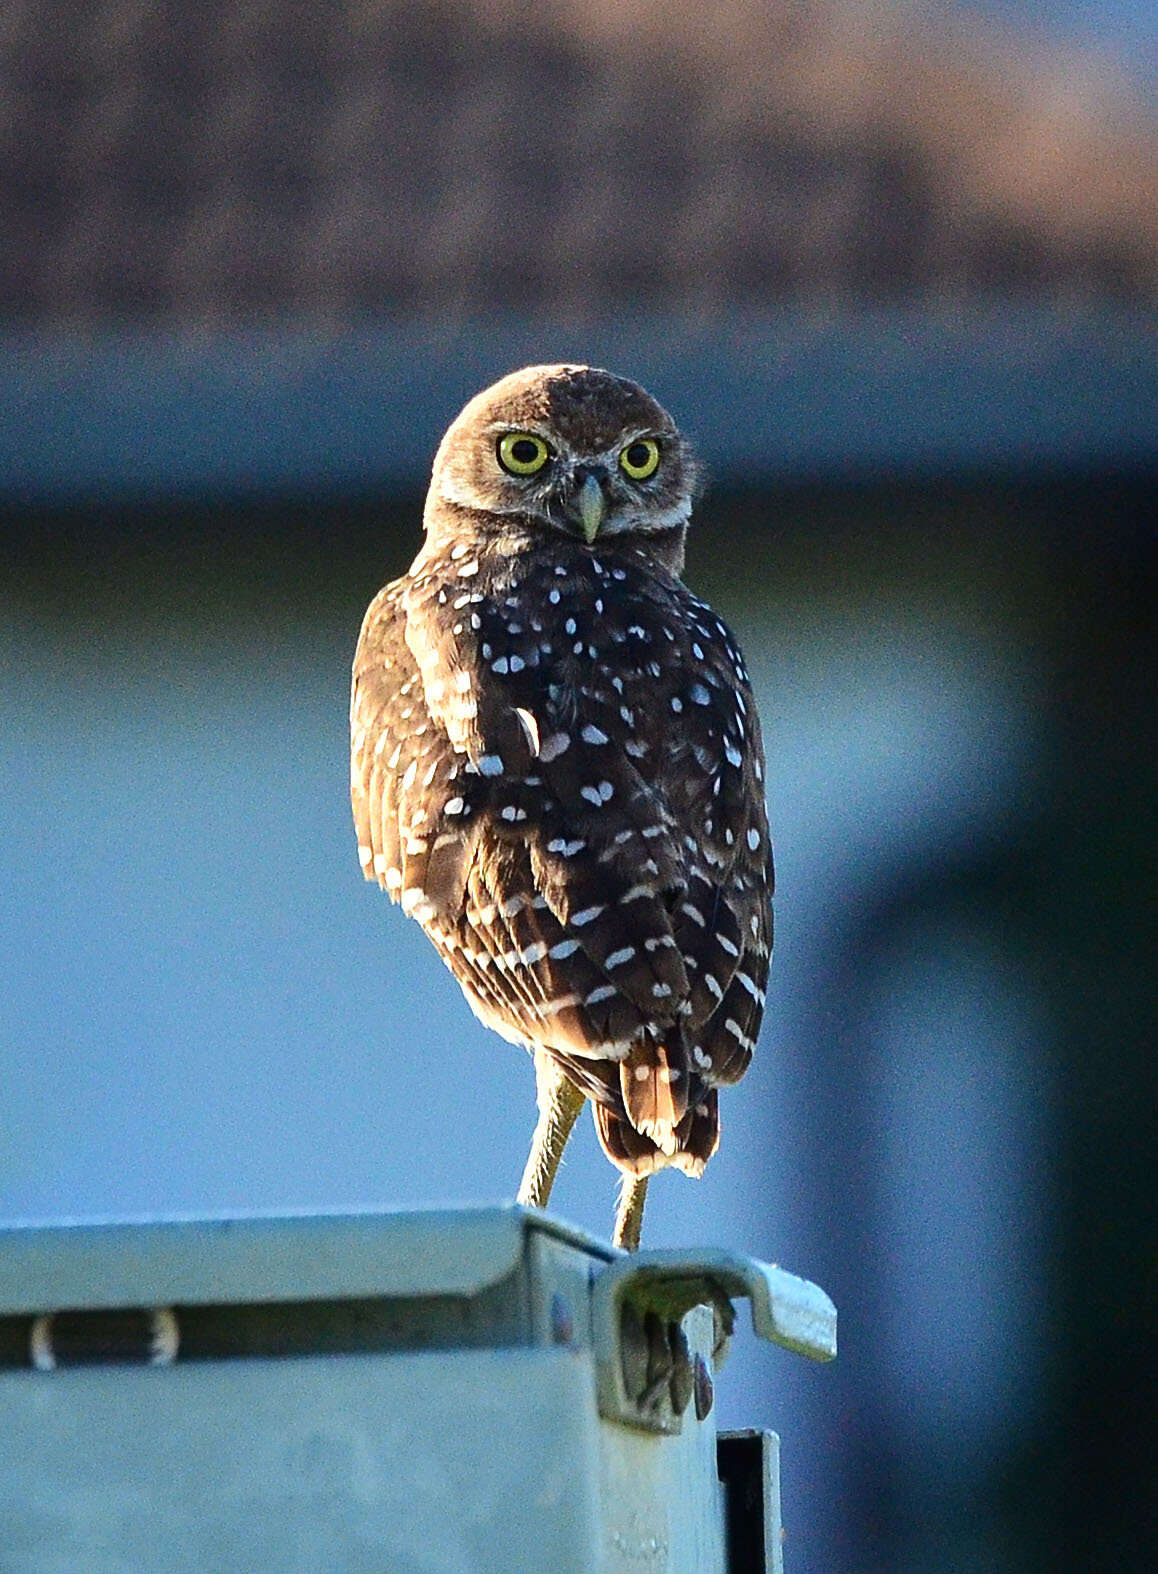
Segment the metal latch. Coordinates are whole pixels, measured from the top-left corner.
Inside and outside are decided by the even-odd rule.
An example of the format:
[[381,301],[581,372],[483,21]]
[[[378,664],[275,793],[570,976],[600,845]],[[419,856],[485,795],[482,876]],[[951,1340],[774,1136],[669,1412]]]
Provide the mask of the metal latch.
[[[688,1400],[694,1396],[701,1414],[698,1387],[704,1376],[690,1357],[679,1325],[686,1313],[696,1306],[711,1307],[715,1315],[714,1365],[721,1365],[734,1323],[733,1297],[748,1298],[756,1335],[815,1360],[828,1361],[836,1356],[836,1308],[821,1288],[784,1270],[737,1253],[707,1248],[693,1249],[642,1251],[621,1257],[598,1273],[592,1285],[592,1322],[599,1412],[605,1417],[638,1429],[662,1433],[679,1433]],[[681,1360],[687,1364],[687,1377],[681,1378]]]

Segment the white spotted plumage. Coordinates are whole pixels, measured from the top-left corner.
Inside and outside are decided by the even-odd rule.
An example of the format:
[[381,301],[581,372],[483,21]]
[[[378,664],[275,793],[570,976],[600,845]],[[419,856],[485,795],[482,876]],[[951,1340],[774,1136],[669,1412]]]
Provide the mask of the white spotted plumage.
[[[352,790],[361,864],[428,932],[480,1018],[507,1038],[547,1054],[592,1102],[601,1141],[613,1163],[637,1176],[670,1163],[698,1175],[718,1142],[717,1088],[742,1076],[758,1034],[771,941],[771,860],[762,790],[762,745],[742,659],[729,630],[678,579],[692,479],[691,461],[669,417],[635,385],[587,368],[540,368],[513,375],[467,407],[440,448],[426,513],[427,541],[409,573],[380,592],[367,612],[355,661],[352,703]],[[559,490],[520,488],[495,462],[495,432],[528,429],[550,444]],[[654,434],[665,459],[651,490],[610,472],[620,431]],[[606,504],[598,534],[589,542],[569,509],[563,477],[580,467],[599,476]]]

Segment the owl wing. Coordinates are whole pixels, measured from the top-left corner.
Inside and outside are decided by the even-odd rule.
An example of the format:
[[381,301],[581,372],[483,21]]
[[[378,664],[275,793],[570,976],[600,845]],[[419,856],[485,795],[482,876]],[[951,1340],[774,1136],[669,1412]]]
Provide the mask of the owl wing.
[[675,935],[690,978],[689,1010],[685,1022],[692,1065],[710,1087],[739,1080],[750,1061],[763,1013],[772,942],[773,859],[764,798],[764,752],[759,719],[740,648],[724,621],[677,582],[669,591],[678,621],[676,664],[684,679],[667,701],[673,712],[664,767],[665,788],[672,812],[687,831],[687,890],[676,911]]
[[364,877],[376,880],[403,908],[424,923],[437,914],[449,921],[461,909],[467,874],[480,831],[474,799],[467,803],[468,784],[461,780],[467,760],[455,750],[446,731],[428,707],[421,673],[405,637],[405,578],[383,588],[366,613],[355,656],[351,697],[351,799]]
[[[579,759],[598,746],[578,736],[570,760],[559,729],[539,731],[534,713],[546,717],[534,661],[495,672],[494,649],[441,585],[417,578],[387,586],[368,610],[355,659],[352,698],[352,800],[363,869],[424,926],[482,1020],[508,1038],[585,1058],[622,1054],[649,1022],[673,1020],[687,987],[664,900],[630,871],[629,839],[652,848],[641,833],[655,822],[656,808],[640,780],[623,781],[613,829],[598,790],[582,791],[607,777]],[[658,850],[673,897],[682,886],[671,848]],[[631,801],[638,822],[628,838],[622,807]],[[493,603],[483,606],[488,625],[500,614]]]
[[[426,703],[460,756],[466,796],[485,834],[477,854],[494,875],[489,887],[512,909],[524,895],[535,914],[553,916],[560,934],[540,916],[537,921],[556,956],[539,959],[560,964],[581,953],[596,971],[577,1004],[599,1006],[589,995],[621,995],[649,1020],[673,1018],[688,987],[672,934],[669,908],[684,885],[678,835],[657,793],[598,720],[603,708],[587,648],[577,657],[565,617],[552,616],[551,591],[557,583],[553,559],[520,578],[517,590],[490,584],[477,572],[464,587],[442,572],[416,576],[406,594],[406,640],[422,675]],[[538,950],[536,936],[512,947],[517,954]],[[596,1042],[607,1044],[603,1011]]]
[[[737,1079],[748,1062],[762,1006],[770,935],[759,731],[738,652],[719,621],[678,583],[580,558],[562,583],[555,555],[498,584],[472,559],[433,566],[384,590],[368,612],[356,660],[352,704],[354,809],[364,867],[427,929],[482,1020],[511,1039],[548,1048],[604,1110],[670,1145],[679,1123],[715,1128],[714,1107],[701,1109],[704,1085]],[[715,1138],[708,1132],[693,1143],[707,1155]],[[620,1139],[600,1129],[610,1153]]]

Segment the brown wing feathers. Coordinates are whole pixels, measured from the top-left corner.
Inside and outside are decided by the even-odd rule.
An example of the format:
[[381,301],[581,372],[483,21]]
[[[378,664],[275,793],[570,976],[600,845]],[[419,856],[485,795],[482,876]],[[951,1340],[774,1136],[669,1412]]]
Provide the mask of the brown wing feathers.
[[368,613],[355,670],[353,796],[363,866],[426,927],[482,1018],[510,1038],[550,1049],[594,1102],[600,1138],[615,1163],[642,1173],[670,1161],[697,1173],[719,1140],[714,1084],[737,1079],[748,1062],[762,1007],[770,936],[764,873],[768,858],[762,794],[752,773],[760,742],[737,651],[723,626],[676,582],[642,575],[636,564],[576,553],[565,577],[545,553],[524,564],[518,581],[475,568],[462,586],[463,560],[423,560],[422,573],[387,589]]

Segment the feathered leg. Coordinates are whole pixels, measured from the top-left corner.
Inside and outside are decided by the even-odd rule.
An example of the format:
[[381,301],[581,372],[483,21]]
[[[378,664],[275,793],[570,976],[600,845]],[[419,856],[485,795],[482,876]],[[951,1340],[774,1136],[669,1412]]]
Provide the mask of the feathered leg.
[[523,1206],[546,1207],[567,1141],[585,1101],[585,1095],[576,1088],[548,1055],[537,1050],[534,1054],[539,1115],[517,1199]]
[[622,1177],[613,1240],[613,1244],[629,1252],[638,1250],[649,1176],[624,1173]]

